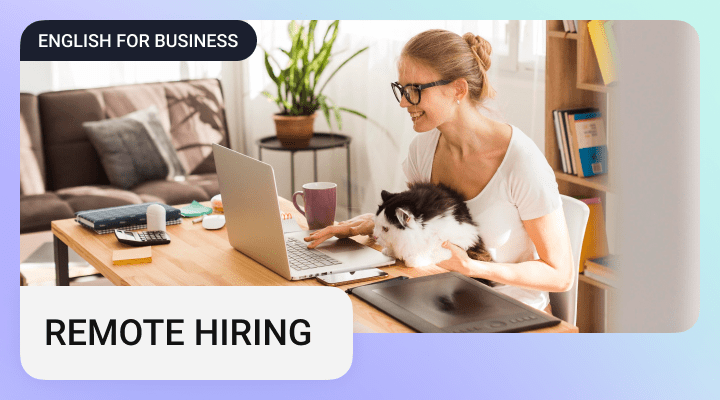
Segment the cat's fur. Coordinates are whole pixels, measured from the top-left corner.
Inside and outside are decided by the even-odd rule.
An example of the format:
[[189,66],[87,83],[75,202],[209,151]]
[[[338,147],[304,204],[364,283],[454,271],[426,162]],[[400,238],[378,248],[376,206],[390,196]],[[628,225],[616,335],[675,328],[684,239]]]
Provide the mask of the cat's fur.
[[471,258],[486,261],[492,261],[489,253],[485,250],[476,225],[461,195],[447,186],[427,183],[413,184],[409,190],[395,194],[382,191],[381,195],[383,201],[376,214],[374,236],[383,249],[383,253],[389,256],[404,260],[406,267],[420,267],[438,263],[451,257],[451,251],[442,247],[442,242],[449,241],[466,251]]

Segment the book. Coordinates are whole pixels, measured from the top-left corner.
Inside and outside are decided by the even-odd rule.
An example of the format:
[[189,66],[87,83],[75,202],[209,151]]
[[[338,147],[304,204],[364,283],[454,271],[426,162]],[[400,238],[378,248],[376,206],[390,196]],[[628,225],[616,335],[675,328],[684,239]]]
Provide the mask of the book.
[[145,203],[141,204],[136,204],[92,210],[78,212],[75,214],[77,222],[87,227],[97,231],[122,228],[127,229],[132,226],[147,225],[147,220],[146,215],[148,206],[152,204],[159,204],[166,209],[166,221],[173,221],[181,217],[181,213],[179,209],[160,203]]
[[586,271],[589,271],[594,274],[610,276],[615,276],[618,270],[619,264],[619,257],[615,255],[609,254],[605,256],[597,258],[589,259],[585,260],[585,265]]
[[114,250],[112,254],[112,261],[114,265],[124,265],[131,264],[150,263],[152,260],[152,256],[151,245],[146,247],[139,247],[130,249],[122,250]]
[[569,122],[568,118],[569,110],[561,112],[563,127],[563,131],[565,134],[565,138],[567,142],[568,152],[568,158],[571,168],[572,174],[577,175],[577,161],[576,161],[574,144],[572,138],[569,127]]
[[587,259],[593,259],[609,255],[609,249],[605,224],[605,218],[602,205],[600,198],[590,198],[588,199],[580,199],[588,205],[590,211],[579,259],[579,271],[583,273]]
[[586,260],[584,274],[586,276],[605,284],[614,287],[617,285],[619,262],[619,257],[615,255],[606,255],[608,256]]
[[557,142],[559,149],[562,167],[564,173],[569,173],[566,158],[565,142],[563,139],[564,134],[561,129],[559,117],[558,114],[560,113],[554,109],[553,114],[554,125],[555,129]]
[[[617,55],[617,51],[613,54],[606,28],[606,20],[592,20],[588,22],[588,29],[593,47],[597,58],[603,80],[606,85],[613,83],[617,80],[617,71],[616,69],[617,63],[616,59]],[[614,37],[610,28],[610,36],[612,37],[613,45],[616,48]],[[608,26],[612,28],[612,24]]]
[[[105,234],[114,233],[115,229],[120,229],[120,228],[95,229],[81,222],[76,220],[79,224],[85,228],[93,231],[98,234]],[[121,228],[123,230],[140,230],[147,229],[147,223],[139,224],[129,226],[125,226]],[[181,224],[183,222],[182,218],[178,218],[174,220],[166,221],[166,226]]]
[[616,287],[617,283],[616,279],[617,278],[600,275],[593,273],[586,269],[583,274],[587,277],[609,286]]
[[565,157],[565,161],[568,170],[567,173],[570,174],[577,175],[575,164],[576,162],[573,152],[572,142],[568,125],[568,115],[578,113],[584,113],[594,111],[599,111],[595,108],[577,108],[573,109],[554,110],[557,112],[559,122],[560,134],[564,149]]
[[576,174],[581,177],[587,177],[607,173],[607,137],[603,120],[602,115],[598,110],[593,112],[568,114],[567,119],[573,146],[573,153],[575,160]]

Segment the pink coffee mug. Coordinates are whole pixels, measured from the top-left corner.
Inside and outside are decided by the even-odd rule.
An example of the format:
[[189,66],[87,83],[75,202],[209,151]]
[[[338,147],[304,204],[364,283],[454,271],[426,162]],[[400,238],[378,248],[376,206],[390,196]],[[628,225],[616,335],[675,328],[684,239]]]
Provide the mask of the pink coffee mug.
[[[303,191],[296,192],[293,196],[293,203],[296,209],[306,217],[308,224],[310,230],[317,230],[334,224],[336,207],[336,198],[337,184],[329,182],[315,182],[303,184]],[[303,196],[304,209],[298,205],[297,200],[297,196]]]

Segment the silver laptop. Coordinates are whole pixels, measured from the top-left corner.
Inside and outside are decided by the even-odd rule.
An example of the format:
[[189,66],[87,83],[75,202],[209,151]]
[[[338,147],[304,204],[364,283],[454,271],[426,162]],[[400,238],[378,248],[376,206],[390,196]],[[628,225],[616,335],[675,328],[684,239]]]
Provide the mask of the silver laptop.
[[271,166],[222,146],[214,144],[213,150],[223,204],[229,241],[234,248],[271,270],[289,280],[300,280],[331,273],[352,271],[394,264],[395,260],[384,255],[380,252],[351,240],[331,238],[313,250],[307,249],[307,243],[303,240],[311,231],[283,229],[279,207],[274,172]]

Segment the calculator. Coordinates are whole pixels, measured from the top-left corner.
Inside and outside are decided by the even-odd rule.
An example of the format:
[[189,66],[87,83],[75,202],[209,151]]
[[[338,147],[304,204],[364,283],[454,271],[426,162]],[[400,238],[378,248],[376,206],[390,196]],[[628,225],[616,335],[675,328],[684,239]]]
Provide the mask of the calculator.
[[164,231],[140,231],[136,232],[119,230],[115,229],[115,233],[116,237],[119,242],[133,246],[148,246],[166,244],[170,244],[170,236]]

